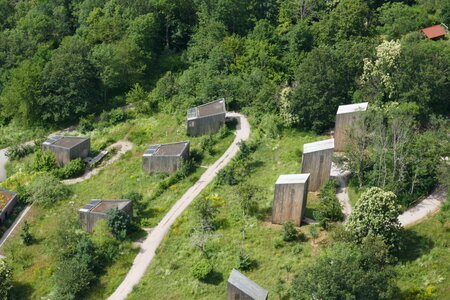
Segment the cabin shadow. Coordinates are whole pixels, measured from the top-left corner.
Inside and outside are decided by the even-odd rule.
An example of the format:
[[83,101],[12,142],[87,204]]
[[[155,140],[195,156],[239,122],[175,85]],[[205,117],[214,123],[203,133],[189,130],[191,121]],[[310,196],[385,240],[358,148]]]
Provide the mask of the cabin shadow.
[[21,299],[25,300],[27,299],[31,299],[34,290],[32,286],[31,285],[27,283],[23,283],[15,281],[13,283],[13,287],[10,292],[11,299]]
[[213,285],[218,285],[224,280],[223,275],[223,274],[214,270],[203,280],[201,280],[205,283]]
[[425,236],[418,235],[415,231],[409,229],[405,229],[401,235],[401,248],[398,257],[400,262],[405,262],[412,261],[416,259],[425,254],[429,253],[434,246],[434,242],[432,240]]

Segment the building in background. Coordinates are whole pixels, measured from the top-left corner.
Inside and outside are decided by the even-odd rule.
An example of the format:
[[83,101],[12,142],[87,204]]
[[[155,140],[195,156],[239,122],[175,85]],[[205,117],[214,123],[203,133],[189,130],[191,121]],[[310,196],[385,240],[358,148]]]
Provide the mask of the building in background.
[[182,141],[184,142],[179,142],[163,144],[159,144],[151,145],[142,156],[142,166],[143,170],[149,174],[160,172],[173,173],[177,171],[180,164],[183,160],[189,160],[190,152],[190,141]]
[[215,133],[225,124],[226,114],[225,100],[223,98],[218,100],[192,108],[187,111],[187,134],[191,136],[198,136]]

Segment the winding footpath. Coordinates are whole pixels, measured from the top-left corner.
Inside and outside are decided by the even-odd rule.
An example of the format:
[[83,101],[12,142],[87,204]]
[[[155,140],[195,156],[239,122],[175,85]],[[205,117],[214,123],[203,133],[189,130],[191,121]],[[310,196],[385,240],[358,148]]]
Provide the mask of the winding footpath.
[[214,178],[219,170],[226,166],[237,153],[239,149],[238,143],[247,140],[250,135],[250,126],[248,120],[242,115],[238,113],[229,112],[226,117],[238,119],[236,132],[236,136],[233,142],[223,155],[212,165],[208,167],[204,174],[200,178],[175,204],[148,236],[142,244],[141,248],[125,278],[116,290],[107,300],[120,300],[125,299],[132,290],[134,286],[138,284],[155,256],[155,252],[168,232],[171,226],[189,205]]

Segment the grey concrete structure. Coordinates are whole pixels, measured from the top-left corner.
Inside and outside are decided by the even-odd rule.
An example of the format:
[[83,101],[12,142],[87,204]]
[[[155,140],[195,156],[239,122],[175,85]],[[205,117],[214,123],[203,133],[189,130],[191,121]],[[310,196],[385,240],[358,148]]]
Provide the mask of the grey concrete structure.
[[290,174],[286,175],[280,175],[275,185],[274,197],[272,211],[272,223],[278,224],[282,224],[290,220],[297,226],[300,226],[306,210],[309,180],[310,174]]
[[233,269],[228,280],[228,285],[227,300],[268,300],[268,291],[261,287],[238,271]]
[[90,138],[79,137],[69,136],[54,136],[43,143],[42,149],[51,151],[55,154],[57,163],[60,167],[65,165],[70,161],[77,158],[85,158],[89,155],[90,149]]
[[0,224],[11,214],[14,207],[17,203],[17,195],[14,193],[8,190],[1,188],[0,189]]
[[340,152],[345,151],[345,146],[347,142],[347,134],[346,132],[349,127],[355,126],[358,119],[362,112],[366,111],[368,107],[368,102],[363,103],[359,103],[355,104],[343,105],[339,106],[336,116],[335,129],[334,133],[335,147],[335,151]]
[[330,174],[332,162],[332,157],[334,149],[334,139],[328,139],[326,140],[305,144],[304,143],[303,149],[302,162],[301,173],[310,173],[310,177],[308,186],[308,190],[313,192],[319,190],[324,183],[330,178]]
[[132,200],[120,199],[122,200],[92,200],[87,204],[80,209],[79,210],[79,216],[84,230],[91,233],[93,232],[96,222],[101,219],[106,219],[107,213],[110,209],[117,208],[127,213],[131,218],[133,214],[132,205]]
[[192,108],[187,111],[187,134],[191,136],[199,136],[207,134],[211,134],[216,132],[225,124],[226,112],[225,101],[223,98],[218,100]]
[[151,145],[143,155],[142,160],[142,167],[144,171],[150,174],[160,172],[172,173],[177,171],[180,161],[189,159],[190,144],[189,140],[181,142],[162,144]]

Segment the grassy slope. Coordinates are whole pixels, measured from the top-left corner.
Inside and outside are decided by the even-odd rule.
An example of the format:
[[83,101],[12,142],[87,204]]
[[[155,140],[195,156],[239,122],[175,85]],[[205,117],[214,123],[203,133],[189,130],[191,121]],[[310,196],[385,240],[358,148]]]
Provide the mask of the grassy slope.
[[[190,276],[190,269],[201,256],[200,251],[193,248],[189,241],[190,229],[196,224],[191,207],[182,215],[171,230],[170,236],[166,239],[158,250],[158,254],[144,278],[129,298],[134,299],[224,299],[226,294],[226,281],[232,268],[236,266],[241,240],[241,220],[238,205],[233,199],[233,192],[235,188],[228,186],[215,188],[210,186],[206,194],[215,195],[220,199],[221,206],[218,218],[220,226],[217,232],[219,236],[209,244],[209,250],[214,267],[214,272],[208,283],[199,282]],[[250,226],[247,230],[248,237],[245,243],[245,249],[257,263],[258,267],[244,273],[253,280],[270,291],[272,300],[277,293],[277,286],[286,289],[287,285],[278,283],[281,281],[290,281],[295,271],[309,261],[318,250],[318,246],[310,240],[303,242],[282,243],[282,247],[274,248],[274,239],[280,238],[280,226],[271,225],[268,221],[269,217],[275,181],[280,174],[293,173],[299,172],[301,163],[300,151],[304,143],[321,139],[313,134],[308,134],[292,130],[285,131],[281,139],[271,140],[263,140],[254,155],[257,167],[245,181],[260,186],[264,189],[264,197],[260,204],[261,210],[265,212],[262,219],[251,218]],[[308,235],[306,225],[301,229]]]
[[[37,240],[34,245],[26,247],[22,245],[18,236],[11,238],[5,247],[5,252],[13,264],[15,276],[15,292],[20,299],[39,298],[51,292],[53,288],[52,270],[54,263],[50,251],[51,235],[57,225],[58,216],[70,206],[74,214],[77,209],[93,198],[118,198],[128,191],[137,191],[143,193],[145,197],[149,197],[161,178],[157,176],[148,176],[141,169],[141,156],[149,143],[169,142],[189,139],[184,133],[184,124],[174,117],[158,115],[147,119],[137,119],[102,130],[92,132],[93,144],[111,143],[128,135],[130,137],[139,136],[131,140],[136,141],[140,140],[140,145],[136,146],[119,160],[107,167],[94,177],[84,182],[71,186],[73,193],[70,199],[60,202],[50,209],[46,210],[34,206],[27,218],[31,225],[31,231]],[[124,247],[123,253],[113,265],[108,267],[105,274],[99,278],[98,284],[91,289],[92,293],[86,297],[89,299],[103,299],[116,288],[129,268],[135,255],[136,250],[132,250],[128,247]],[[199,168],[190,177],[170,188],[158,198],[148,204],[150,214],[148,220],[149,224],[156,224],[177,199],[190,187],[205,169]],[[208,164],[216,160],[228,147],[234,138],[232,133],[215,145],[215,154],[204,156],[202,164]],[[198,148],[199,138],[191,138],[191,148]],[[18,168],[31,158],[26,158],[15,164]],[[145,133],[143,137],[132,132]]]
[[407,229],[406,232],[408,239],[405,247],[403,261],[398,264],[396,268],[399,273],[398,280],[398,285],[402,291],[412,288],[425,288],[431,286],[436,287],[437,299],[450,299],[450,219],[443,225],[439,222],[437,217],[432,217],[419,224]]

